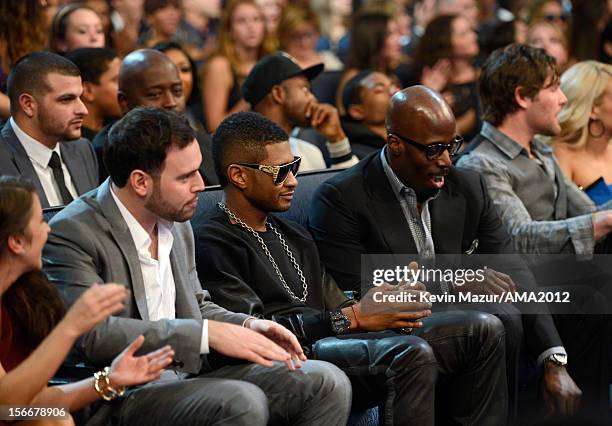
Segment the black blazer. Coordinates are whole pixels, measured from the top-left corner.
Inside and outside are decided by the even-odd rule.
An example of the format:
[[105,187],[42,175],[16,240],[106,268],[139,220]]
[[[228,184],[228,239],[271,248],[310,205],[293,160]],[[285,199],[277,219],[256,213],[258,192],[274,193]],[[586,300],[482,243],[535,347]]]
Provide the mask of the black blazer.
[[[98,186],[98,165],[93,147],[89,140],[82,138],[75,141],[60,142],[60,150],[62,159],[68,169],[73,183],[78,194],[81,195]],[[50,206],[38,176],[26,152],[11,126],[8,120],[0,134],[0,175],[11,175],[24,177],[31,181],[35,186],[39,195],[42,207],[46,208]]]
[[[400,205],[383,170],[379,150],[365,158],[355,166],[322,183],[313,197],[309,217],[309,226],[319,249],[321,259],[342,290],[359,290],[361,286],[361,254],[401,254],[418,252]],[[478,244],[473,254],[514,254],[510,238],[487,192],[483,178],[475,172],[453,167],[445,180],[445,184],[436,198],[430,202],[431,227],[436,254],[464,254],[473,251],[476,240]],[[539,325],[531,329],[536,335],[532,343],[536,354],[549,347],[561,345],[559,335],[545,306],[535,321]],[[506,270],[521,288],[535,288],[535,282],[530,271],[520,262],[504,262]]]

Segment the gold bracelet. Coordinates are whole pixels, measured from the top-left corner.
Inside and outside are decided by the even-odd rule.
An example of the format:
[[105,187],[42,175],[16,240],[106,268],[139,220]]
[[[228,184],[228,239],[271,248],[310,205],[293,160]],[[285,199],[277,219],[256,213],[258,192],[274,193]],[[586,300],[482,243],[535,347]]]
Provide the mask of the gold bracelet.
[[[114,399],[119,396],[123,396],[125,392],[125,387],[121,387],[117,389],[113,388],[110,381],[110,368],[105,366],[104,370],[94,373],[94,388],[101,398],[106,401],[110,401]],[[103,385],[100,383],[103,382]]]

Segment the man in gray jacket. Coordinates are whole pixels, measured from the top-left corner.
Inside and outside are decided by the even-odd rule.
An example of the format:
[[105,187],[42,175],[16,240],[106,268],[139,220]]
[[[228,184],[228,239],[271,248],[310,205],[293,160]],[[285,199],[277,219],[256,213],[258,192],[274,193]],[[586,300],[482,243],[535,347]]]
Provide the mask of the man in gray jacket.
[[537,134],[553,136],[561,131],[557,116],[567,100],[559,86],[559,73],[554,60],[542,50],[515,44],[493,53],[484,66],[479,80],[485,120],[481,132],[472,143],[467,155],[463,155],[456,165],[480,172],[486,180],[488,191],[513,239],[515,249],[524,254],[545,254],[572,253],[587,255],[604,249],[597,247],[612,231],[612,202],[603,205],[598,213],[593,202],[563,175],[550,147],[534,138]]
[[[195,268],[193,233],[188,221],[196,209],[198,193],[205,188],[198,169],[202,160],[198,144],[188,123],[175,112],[152,108],[135,108],[112,127],[104,153],[111,177],[101,186],[80,198],[54,217],[51,223],[53,229],[44,253],[45,270],[70,303],[95,282],[113,281],[126,284],[133,294],[124,311],[108,319],[82,338],[76,349],[81,360],[91,363],[107,363],[130,341],[140,334],[145,334],[145,351],[168,344],[174,348],[176,372],[166,371],[159,383],[136,389],[112,412],[119,424],[208,424],[265,425],[269,422],[287,424],[346,424],[350,404],[350,385],[345,375],[333,365],[318,361],[307,361],[294,335],[278,324],[227,311],[211,302],[208,292],[202,290]],[[108,421],[109,409],[95,414]]]
[[[568,100],[560,89],[559,73],[555,60],[541,49],[514,44],[492,53],[484,65],[479,81],[485,120],[481,130],[457,165],[483,174],[490,197],[499,210],[501,220],[510,234],[516,251],[526,256],[540,286],[577,286],[577,290],[592,291],[591,286],[607,297],[609,307],[612,300],[611,275],[600,267],[609,268],[609,261],[600,258],[595,261],[577,261],[598,253],[611,253],[612,203],[606,203],[599,212],[591,200],[563,175],[550,147],[535,138],[536,134],[554,136],[561,130],[557,115]],[[555,320],[567,348],[557,347],[544,361],[544,389],[556,396],[545,399],[550,411],[564,414],[576,411],[579,399],[581,414],[603,422],[608,410],[608,366],[605,351],[601,362],[590,362],[583,357],[597,356],[599,350],[591,349],[599,337],[608,334],[609,317],[603,317],[597,329],[600,333],[580,336],[574,332],[573,324],[580,324],[583,331],[587,322],[597,321],[603,312],[592,305],[578,306],[586,315],[556,315]],[[555,314],[568,314],[568,310],[557,312],[551,308]],[[572,293],[572,302],[577,303],[576,293]]]
[[81,138],[82,119],[89,113],[80,99],[82,89],[80,71],[72,62],[58,55],[47,52],[36,52],[25,56],[16,63],[8,77],[8,93],[11,103],[11,117],[2,129],[0,137],[0,175],[12,175],[25,177],[35,185],[43,208],[59,205],[65,205],[80,195],[94,188],[98,182],[98,167],[92,145],[87,139]]

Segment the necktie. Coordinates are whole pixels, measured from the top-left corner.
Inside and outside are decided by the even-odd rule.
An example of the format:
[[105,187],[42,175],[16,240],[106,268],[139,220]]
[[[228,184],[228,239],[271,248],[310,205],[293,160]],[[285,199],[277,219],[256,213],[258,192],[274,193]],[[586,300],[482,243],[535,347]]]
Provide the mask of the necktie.
[[66,205],[70,203],[73,199],[73,198],[65,184],[64,176],[61,161],[59,155],[54,151],[48,164],[48,166],[52,169],[53,175],[59,189],[63,204]]

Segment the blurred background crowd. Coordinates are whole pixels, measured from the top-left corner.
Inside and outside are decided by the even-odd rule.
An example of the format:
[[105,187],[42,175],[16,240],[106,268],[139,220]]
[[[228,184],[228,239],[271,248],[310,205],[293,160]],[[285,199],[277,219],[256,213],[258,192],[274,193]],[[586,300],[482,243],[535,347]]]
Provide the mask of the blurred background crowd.
[[[92,131],[84,135],[91,139],[104,123],[121,115],[116,102],[117,75],[121,58],[137,48],[148,47],[165,52],[180,70],[189,117],[195,127],[212,133],[223,119],[232,113],[249,109],[241,94],[241,85],[257,61],[268,53],[278,50],[287,51],[304,68],[323,61],[326,70],[313,85],[313,91],[320,101],[334,102],[342,114],[342,89],[344,84],[364,69],[377,70],[389,76],[396,87],[424,84],[442,93],[457,117],[459,131],[468,141],[480,128],[480,109],[477,88],[479,66],[494,49],[516,42],[543,48],[555,58],[562,72],[577,62],[591,60],[609,63],[612,55],[612,29],[609,18],[612,8],[611,0],[241,0],[92,0],[77,2],[66,0],[5,0],[0,3],[0,121],[9,117],[9,100],[6,94],[6,79],[15,62],[29,52],[46,49],[66,56],[81,48],[110,48],[118,58],[100,75],[94,77],[96,89],[107,91],[108,96],[95,96],[105,102],[103,114],[90,114],[84,127]],[[78,62],[78,55],[69,58]]]

